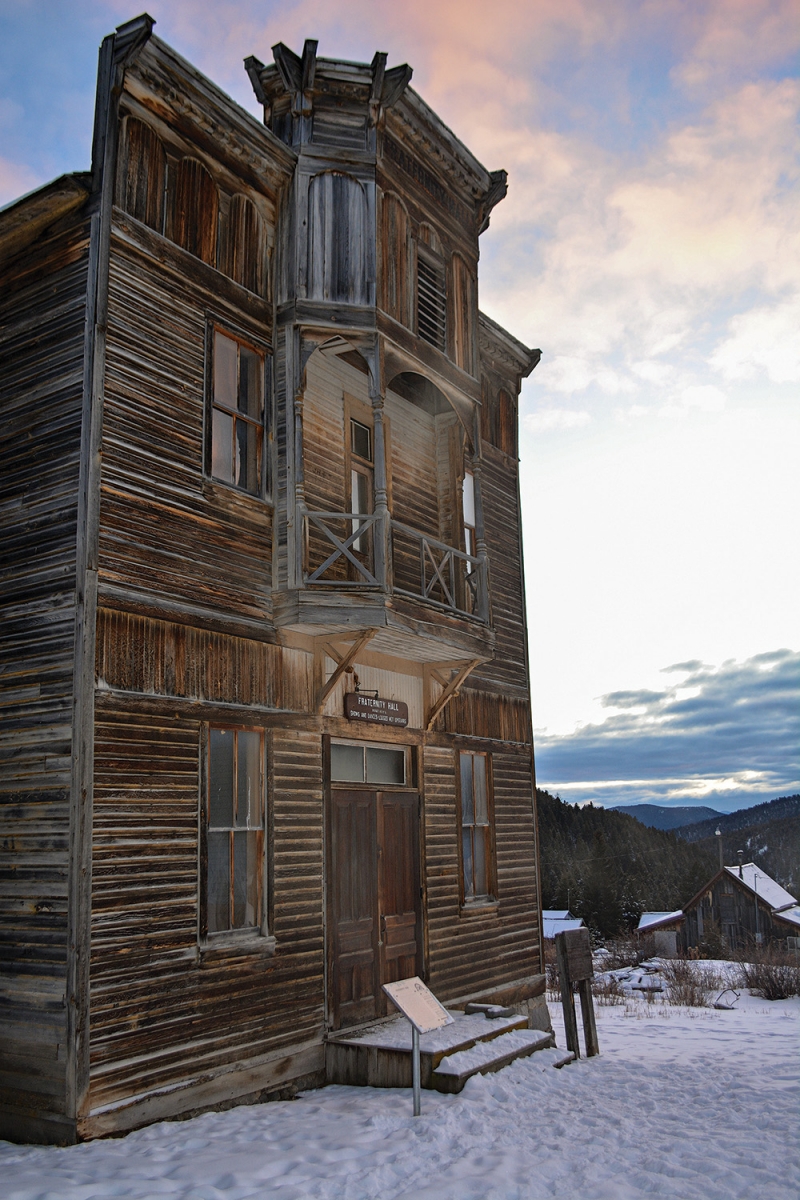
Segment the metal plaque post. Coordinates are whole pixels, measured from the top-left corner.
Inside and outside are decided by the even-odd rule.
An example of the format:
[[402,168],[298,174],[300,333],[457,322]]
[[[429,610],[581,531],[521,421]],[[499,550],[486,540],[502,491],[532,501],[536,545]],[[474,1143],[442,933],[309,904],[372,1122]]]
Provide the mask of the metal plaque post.
[[413,1116],[419,1116],[421,1111],[420,1078],[420,1037],[419,1032],[416,1026],[412,1023],[412,1075],[413,1097]]
[[395,1006],[409,1021],[412,1031],[412,1069],[413,1115],[419,1117],[421,1110],[421,1070],[420,1033],[429,1033],[453,1023],[454,1018],[435,997],[418,976],[383,985],[383,990]]

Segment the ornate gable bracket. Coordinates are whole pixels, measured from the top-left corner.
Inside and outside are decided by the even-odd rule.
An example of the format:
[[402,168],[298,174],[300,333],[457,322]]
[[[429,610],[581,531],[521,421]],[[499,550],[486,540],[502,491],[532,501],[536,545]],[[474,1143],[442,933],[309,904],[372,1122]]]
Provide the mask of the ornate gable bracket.
[[[458,695],[467,678],[486,659],[475,659],[467,662],[439,663],[425,668],[426,697],[426,710],[425,729],[431,730],[435,721],[452,698]],[[444,689],[434,703],[431,697],[430,680],[436,680]]]
[[313,91],[316,73],[318,40],[306,39],[301,58],[282,42],[272,47],[275,63],[286,91],[293,93],[293,112],[297,115],[307,117],[311,116],[313,108]]
[[507,172],[503,169],[489,173],[490,185],[479,204],[479,234],[484,232],[489,226],[492,209],[507,195]]

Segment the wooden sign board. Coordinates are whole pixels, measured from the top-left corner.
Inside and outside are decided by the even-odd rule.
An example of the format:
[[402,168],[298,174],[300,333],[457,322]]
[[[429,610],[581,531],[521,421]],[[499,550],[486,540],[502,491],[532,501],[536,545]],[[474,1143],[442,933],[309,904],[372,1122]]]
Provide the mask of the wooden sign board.
[[345,716],[352,721],[380,724],[385,726],[404,727],[408,726],[408,707],[405,702],[386,699],[358,693],[347,693],[344,698],[345,706]]
[[570,982],[575,982],[592,978],[594,973],[592,961],[590,935],[588,929],[584,928],[560,932],[556,936],[556,941],[563,939],[568,977]]
[[446,1025],[453,1023],[454,1019],[418,977],[413,977],[407,979],[383,985],[383,989],[395,1005],[411,1023],[420,1034],[431,1032]]

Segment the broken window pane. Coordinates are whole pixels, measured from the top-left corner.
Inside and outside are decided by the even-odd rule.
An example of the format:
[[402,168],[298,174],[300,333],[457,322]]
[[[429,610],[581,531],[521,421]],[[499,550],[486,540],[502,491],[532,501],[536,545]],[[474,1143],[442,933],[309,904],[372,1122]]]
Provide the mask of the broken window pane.
[[262,360],[260,356],[246,346],[240,346],[239,410],[255,420],[261,421],[263,414]]

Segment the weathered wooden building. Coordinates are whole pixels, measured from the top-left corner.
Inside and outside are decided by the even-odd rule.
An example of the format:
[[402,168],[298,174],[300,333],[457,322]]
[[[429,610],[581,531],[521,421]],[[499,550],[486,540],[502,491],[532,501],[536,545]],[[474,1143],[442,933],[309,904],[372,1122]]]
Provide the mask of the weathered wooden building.
[[478,238],[505,189],[505,172],[489,173],[409,87],[410,68],[319,59],[310,40],[299,57],[279,44],[273,65],[245,62],[265,117],[260,124],[153,35],[150,17],[120,27],[101,47],[91,172],[63,177],[1,213],[2,573],[0,931],[0,1137],[68,1143],[209,1106],[325,1081],[325,1038],[386,1014],[381,983],[419,973],[445,1002],[503,999],[546,1027],[516,443],[518,387],[540,357],[478,311]]
[[744,952],[760,943],[779,942],[800,932],[800,912],[796,899],[753,862],[733,867],[722,867],[687,904],[683,910],[684,923],[681,935],[684,950],[700,948],[709,942],[716,946],[721,939],[731,951]]

